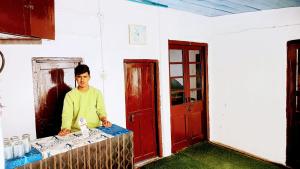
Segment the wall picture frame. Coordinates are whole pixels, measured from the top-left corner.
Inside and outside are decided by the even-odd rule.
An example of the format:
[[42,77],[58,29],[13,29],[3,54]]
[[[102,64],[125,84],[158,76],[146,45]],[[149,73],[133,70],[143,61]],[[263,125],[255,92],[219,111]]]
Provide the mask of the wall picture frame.
[[131,24],[133,25],[129,25],[129,44],[134,45],[146,45],[146,39],[147,41],[146,32],[146,26],[144,25],[137,25]]

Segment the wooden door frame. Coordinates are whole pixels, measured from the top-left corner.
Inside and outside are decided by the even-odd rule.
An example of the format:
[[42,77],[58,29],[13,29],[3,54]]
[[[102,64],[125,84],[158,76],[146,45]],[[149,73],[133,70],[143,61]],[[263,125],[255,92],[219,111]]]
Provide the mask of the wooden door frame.
[[[156,81],[154,88],[155,86],[155,93],[156,101],[155,111],[156,131],[157,129],[156,134],[157,148],[158,156],[161,157],[163,156],[162,139],[161,119],[161,113],[159,108],[160,106],[160,91],[159,72],[159,67],[158,60],[146,59],[124,59],[123,63],[125,64],[136,63],[154,63],[155,67],[154,69],[156,73],[155,74],[155,83]],[[125,70],[125,65],[124,68]],[[126,104],[125,105],[126,107]]]
[[[40,70],[42,70],[41,65],[44,64],[49,64],[49,69],[61,68],[59,64],[64,63],[69,63],[74,64],[74,68],[75,68],[75,64],[81,64],[83,61],[83,59],[79,57],[68,57],[70,58],[64,57],[33,57],[31,61],[32,61],[32,65],[33,85],[34,102],[35,120],[35,130],[37,138],[38,136],[38,130],[37,115],[36,115],[40,108],[39,94],[38,92],[39,80],[38,82]],[[75,77],[74,80],[74,85],[76,85],[75,82]]]
[[[205,101],[204,107],[205,113],[204,113],[206,120],[206,124],[203,125],[206,127],[206,132],[204,133],[204,137],[206,140],[210,140],[210,136],[209,119],[209,91],[208,74],[208,44],[206,43],[191,42],[185,41],[172,40],[168,40],[168,46],[170,45],[174,45],[191,46],[195,46],[204,47],[206,48],[204,58],[204,62],[205,69],[204,67],[205,75],[205,80],[204,92],[205,90],[204,94],[203,92]],[[170,101],[170,107],[172,106]],[[170,71],[170,69],[168,70]],[[170,72],[168,73],[170,74]],[[168,48],[169,50],[169,47]],[[171,118],[170,119],[171,121]]]

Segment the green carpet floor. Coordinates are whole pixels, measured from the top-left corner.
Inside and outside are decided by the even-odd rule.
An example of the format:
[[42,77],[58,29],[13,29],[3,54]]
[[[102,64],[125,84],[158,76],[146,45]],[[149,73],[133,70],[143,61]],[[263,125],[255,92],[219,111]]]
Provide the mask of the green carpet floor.
[[208,142],[203,142],[194,145],[184,150],[169,157],[164,158],[149,164],[145,166],[141,167],[141,169],[281,169],[281,167],[264,161],[258,160],[254,158],[249,157],[235,151],[219,146],[217,146]]

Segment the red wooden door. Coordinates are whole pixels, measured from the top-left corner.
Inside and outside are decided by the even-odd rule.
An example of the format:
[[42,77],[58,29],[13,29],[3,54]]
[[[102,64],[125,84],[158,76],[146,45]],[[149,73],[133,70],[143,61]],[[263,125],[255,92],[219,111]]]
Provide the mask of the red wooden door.
[[287,135],[286,158],[286,164],[293,168],[300,168],[300,40],[296,40],[288,42],[288,54],[287,59],[288,63],[287,70],[287,110]]
[[205,93],[205,63],[206,45],[197,45],[173,44],[169,44],[170,78],[171,107],[171,126],[172,152],[175,152],[183,148],[200,141],[201,140],[206,138],[206,130]]
[[155,101],[156,97],[155,92],[155,63],[131,63],[125,62],[125,83],[126,89],[125,93],[126,101],[126,124],[127,128],[133,131],[134,135],[134,161],[137,162],[152,157],[157,156],[157,145],[156,122],[156,106]]

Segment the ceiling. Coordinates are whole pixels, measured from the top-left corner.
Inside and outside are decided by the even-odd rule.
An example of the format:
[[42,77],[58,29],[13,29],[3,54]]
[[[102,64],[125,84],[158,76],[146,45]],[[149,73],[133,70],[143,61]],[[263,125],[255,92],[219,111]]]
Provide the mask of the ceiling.
[[194,13],[201,15],[212,17],[219,16],[234,14],[248,12],[252,12],[264,10],[283,8],[292,7],[300,7],[300,0],[128,0],[131,1],[160,7],[171,8],[186,11]]

